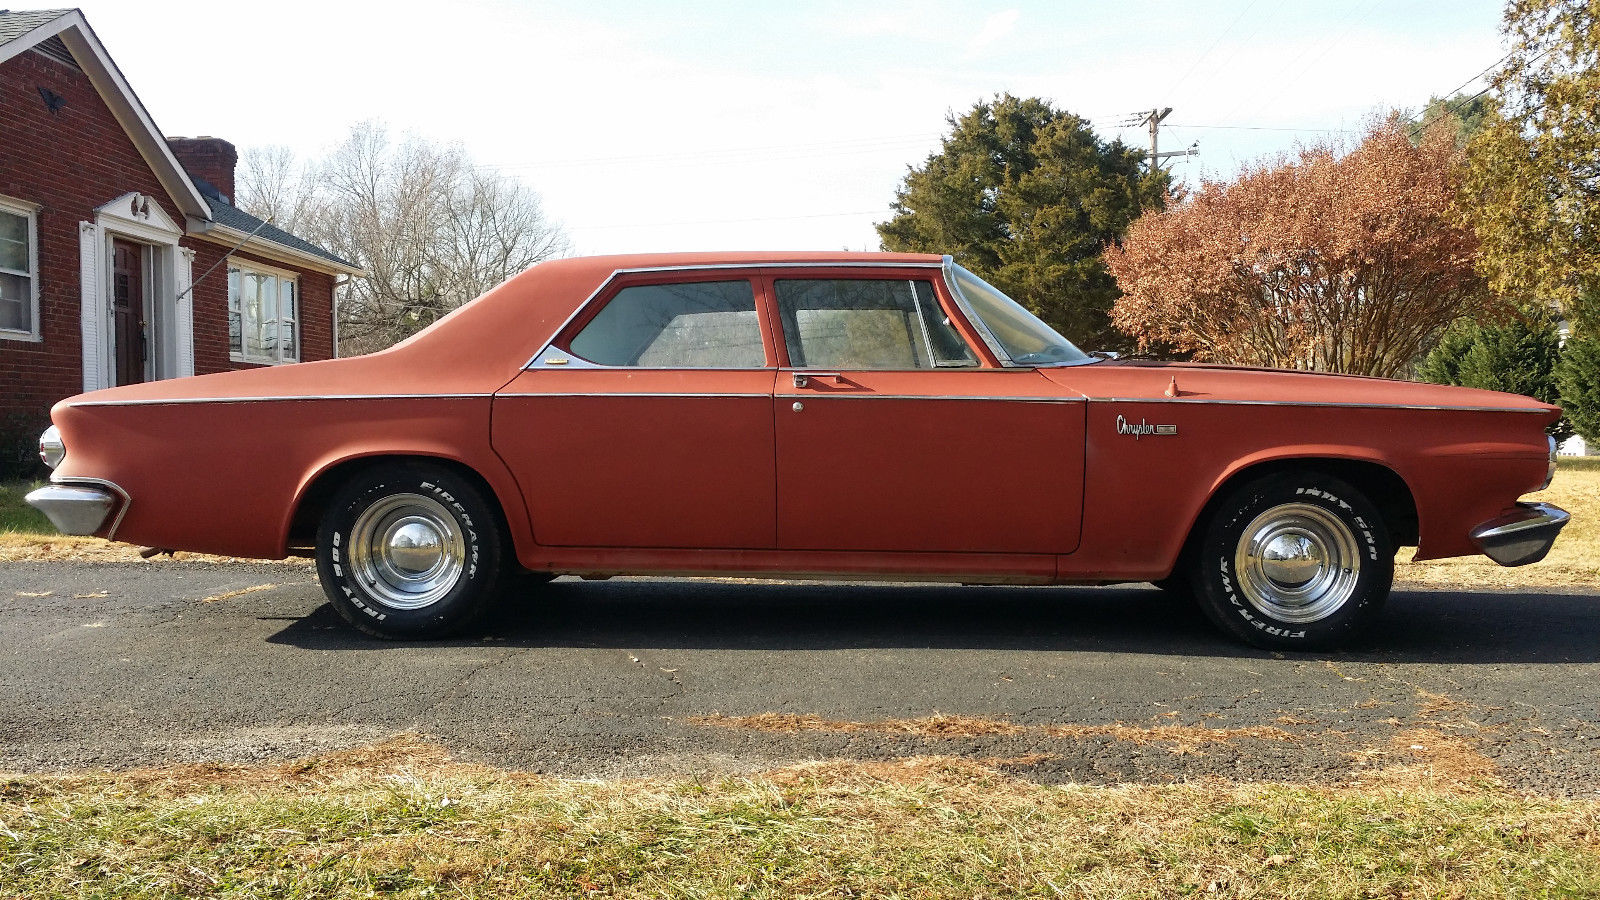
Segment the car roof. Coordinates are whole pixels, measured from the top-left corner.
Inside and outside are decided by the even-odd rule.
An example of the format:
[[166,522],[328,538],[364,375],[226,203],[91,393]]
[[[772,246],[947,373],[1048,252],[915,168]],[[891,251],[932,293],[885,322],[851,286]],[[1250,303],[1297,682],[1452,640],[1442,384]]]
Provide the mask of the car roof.
[[864,264],[905,264],[940,265],[944,256],[933,254],[836,251],[702,251],[696,252],[646,253],[578,257],[558,261],[566,264],[591,266],[608,271],[623,269],[688,268],[711,266],[755,266],[812,265],[834,263],[855,265]]

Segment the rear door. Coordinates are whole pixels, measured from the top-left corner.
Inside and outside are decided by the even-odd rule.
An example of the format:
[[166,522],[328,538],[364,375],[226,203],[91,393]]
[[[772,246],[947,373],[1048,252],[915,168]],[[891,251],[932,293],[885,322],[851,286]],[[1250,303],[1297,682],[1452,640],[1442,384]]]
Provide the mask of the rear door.
[[1082,511],[1085,399],[1027,368],[1000,368],[982,353],[955,313],[936,270],[858,270],[775,272],[764,284],[786,353],[773,394],[777,455],[777,543],[784,549],[1034,553],[1065,554],[1077,548]]
[[775,546],[774,441],[771,409],[775,362],[749,278],[723,272],[661,272],[624,276],[611,284],[527,369],[495,396],[493,445],[514,472],[530,510],[535,539],[545,546],[766,549]]

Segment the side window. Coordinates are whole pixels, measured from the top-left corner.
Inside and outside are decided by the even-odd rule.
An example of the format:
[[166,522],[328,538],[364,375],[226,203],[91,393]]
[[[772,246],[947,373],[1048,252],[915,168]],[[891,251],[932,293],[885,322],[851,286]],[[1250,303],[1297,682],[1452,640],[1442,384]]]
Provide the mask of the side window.
[[40,336],[38,317],[38,295],[37,227],[34,214],[31,210],[0,205],[0,337],[36,339]]
[[869,279],[780,279],[774,284],[791,366],[850,369],[913,369],[977,366],[979,361],[941,310],[929,281]]
[[587,361],[606,366],[664,368],[762,368],[766,362],[753,290],[748,280],[630,286],[620,290],[570,342],[569,352]]

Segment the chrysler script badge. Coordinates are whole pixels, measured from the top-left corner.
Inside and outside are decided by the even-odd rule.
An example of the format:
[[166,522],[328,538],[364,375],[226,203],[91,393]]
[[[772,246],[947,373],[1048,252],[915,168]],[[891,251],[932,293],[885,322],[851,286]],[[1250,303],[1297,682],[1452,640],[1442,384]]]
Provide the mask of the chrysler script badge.
[[1152,425],[1143,419],[1137,423],[1131,423],[1123,415],[1117,415],[1117,433],[1121,435],[1132,435],[1137,440],[1145,435],[1177,435],[1177,425],[1165,424]]

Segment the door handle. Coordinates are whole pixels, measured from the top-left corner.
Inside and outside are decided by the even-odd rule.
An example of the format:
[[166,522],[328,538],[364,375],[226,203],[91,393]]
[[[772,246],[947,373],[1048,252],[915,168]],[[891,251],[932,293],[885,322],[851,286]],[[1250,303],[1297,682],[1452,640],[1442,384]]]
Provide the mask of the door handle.
[[820,378],[833,379],[835,384],[841,383],[844,379],[839,373],[829,372],[793,372],[792,377],[792,383],[795,388],[804,388],[809,386],[811,379]]

